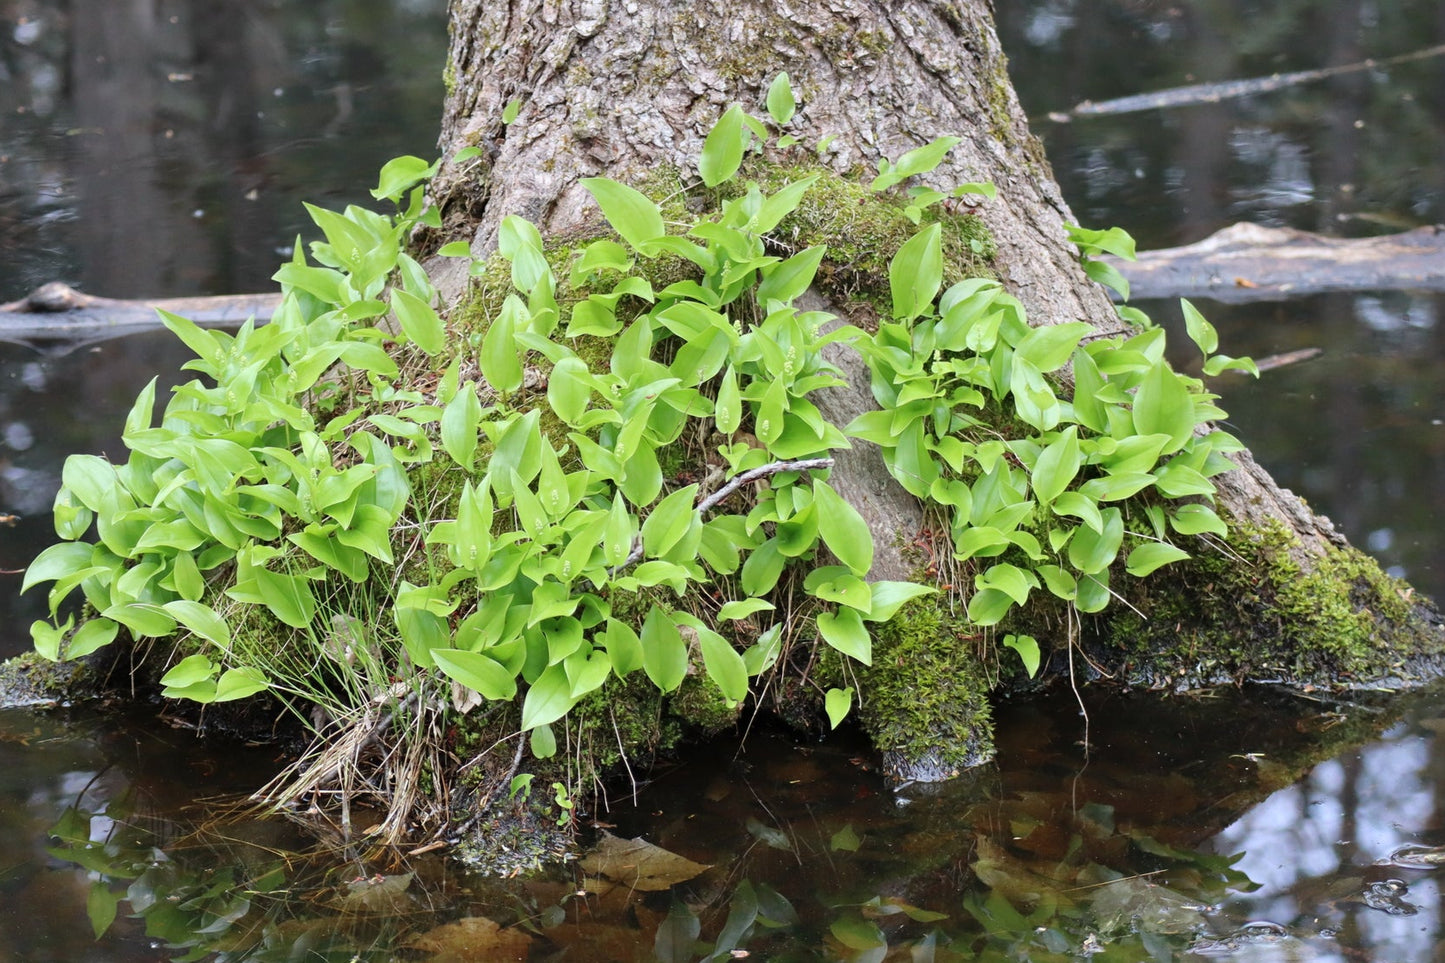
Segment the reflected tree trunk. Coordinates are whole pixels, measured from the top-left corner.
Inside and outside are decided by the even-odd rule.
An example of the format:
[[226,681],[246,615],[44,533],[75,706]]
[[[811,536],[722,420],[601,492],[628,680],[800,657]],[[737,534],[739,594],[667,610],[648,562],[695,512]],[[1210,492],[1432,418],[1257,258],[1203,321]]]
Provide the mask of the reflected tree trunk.
[[154,289],[153,265],[165,263],[174,239],[134,229],[153,211],[167,209],[172,202],[156,175],[155,144],[160,82],[154,64],[160,53],[160,18],[149,0],[76,0],[72,5],[73,42],[70,75],[77,110],[77,137],[81,138],[76,178],[80,183],[115,185],[104,189],[87,191],[80,215],[87,225],[84,285],[117,297],[141,296]]

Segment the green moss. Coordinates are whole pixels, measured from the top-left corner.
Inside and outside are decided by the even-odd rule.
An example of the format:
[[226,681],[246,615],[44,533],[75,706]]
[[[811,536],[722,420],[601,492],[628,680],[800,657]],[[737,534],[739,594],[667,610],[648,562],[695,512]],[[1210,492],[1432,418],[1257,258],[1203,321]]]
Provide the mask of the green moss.
[[703,737],[711,737],[733,728],[737,722],[741,708],[741,704],[730,705],[716,684],[698,666],[699,672],[686,677],[678,689],[668,697],[668,708],[678,719]]
[[97,670],[97,660],[93,658],[53,663],[31,650],[0,662],[0,708],[56,705],[91,698],[104,683],[104,673]]
[[584,771],[576,785],[586,786],[615,775],[625,766],[645,765],[657,755],[673,749],[681,739],[683,731],[678,721],[665,714],[663,695],[643,673],[636,672],[621,680],[609,680],[608,684],[584,697],[568,714],[567,724],[579,747]]
[[[888,294],[888,268],[894,253],[920,230],[906,212],[906,203],[898,194],[873,192],[864,177],[844,177],[825,167],[811,164],[789,165],[754,161],[746,165],[737,181],[727,185],[736,192],[751,179],[765,195],[810,176],[818,178],[802,197],[796,210],[784,218],[772,235],[779,243],[796,250],[821,244],[829,250],[818,274],[819,283],[833,294],[875,300]],[[942,227],[945,286],[970,277],[993,276],[991,265],[997,254],[997,244],[980,217],[965,213],[951,213],[935,205],[922,212],[921,225],[937,221]]]
[[1363,682],[1414,681],[1437,672],[1444,652],[1429,613],[1415,602],[1407,585],[1384,574],[1375,561],[1352,547],[1331,546],[1307,568],[1301,564],[1298,538],[1278,521],[1262,527],[1235,526],[1225,553],[1201,546],[1193,560],[1158,571],[1147,580],[1129,580],[1119,588],[1142,614],[1125,614],[1114,617],[1108,635],[1116,651],[1099,653],[1136,683],[1175,687],[1259,679],[1325,686]]
[[861,688],[860,717],[864,728],[883,755],[885,768],[894,779],[946,779],[993,756],[992,720],[988,694],[991,686],[968,622],[950,608],[944,595],[915,599],[903,607],[890,622],[874,626],[873,665],[858,674]]

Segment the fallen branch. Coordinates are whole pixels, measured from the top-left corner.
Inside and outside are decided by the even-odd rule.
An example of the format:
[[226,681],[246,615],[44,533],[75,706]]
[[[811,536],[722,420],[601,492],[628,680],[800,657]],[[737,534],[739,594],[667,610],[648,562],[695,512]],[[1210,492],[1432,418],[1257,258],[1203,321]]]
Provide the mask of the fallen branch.
[[1057,123],[1066,123],[1077,117],[1118,114],[1199,104],[1209,104],[1231,99],[1275,91],[1287,87],[1438,56],[1445,54],[1445,45],[1437,45],[1383,59],[1372,59],[1330,67],[1251,78],[1204,83],[1175,87],[1098,102],[1083,101],[1070,110],[1050,112],[1046,118]]

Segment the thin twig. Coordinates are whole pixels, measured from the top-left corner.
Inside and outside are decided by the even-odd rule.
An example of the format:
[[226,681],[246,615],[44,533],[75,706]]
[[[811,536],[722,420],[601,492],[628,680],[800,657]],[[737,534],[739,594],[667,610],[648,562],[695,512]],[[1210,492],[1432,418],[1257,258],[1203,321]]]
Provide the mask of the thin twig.
[[[493,790],[478,804],[474,813],[460,824],[450,833],[446,833],[445,828],[437,834],[437,839],[444,838],[451,843],[457,842],[485,816],[488,812],[492,798],[497,790]],[[519,769],[526,740],[520,731],[517,735],[517,747],[508,771],[498,783],[497,788],[510,783]]]
[[[742,486],[762,478],[789,471],[821,470],[833,467],[835,461],[830,457],[774,462],[743,472],[731,479],[715,492],[698,502],[695,509],[700,513],[705,513],[726,499]],[[610,570],[609,575],[614,576],[642,559],[644,549],[639,539],[622,563]]]

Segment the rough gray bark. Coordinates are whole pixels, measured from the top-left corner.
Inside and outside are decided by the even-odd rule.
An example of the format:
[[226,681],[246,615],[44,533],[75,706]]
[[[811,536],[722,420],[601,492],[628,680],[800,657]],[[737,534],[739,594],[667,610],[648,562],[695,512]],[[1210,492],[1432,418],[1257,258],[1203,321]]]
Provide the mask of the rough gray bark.
[[[472,236],[475,254],[489,253],[500,218],[516,213],[535,221],[545,233],[565,233],[596,217],[579,178],[602,175],[626,181],[662,164],[689,170],[713,121],[730,104],[760,105],[766,86],[781,68],[789,71],[802,106],[794,125],[804,143],[835,136],[825,161],[839,172],[866,167],[949,133],[964,138],[930,179],[939,185],[991,180],[999,196],[977,208],[1000,245],[995,268],[1037,325],[1081,318],[1113,331],[1119,325],[1103,289],[1086,281],[1062,226],[1072,218],[1009,83],[989,5],[981,0],[810,0],[684,5],[638,0],[457,0],[452,5],[447,97],[441,136],[444,157],[473,144],[485,148],[486,161],[444,166],[434,185],[450,237]],[[1246,456],[1239,471],[1220,479],[1224,509],[1252,522],[1283,519],[1314,554],[1339,536]],[[890,548],[897,533],[917,531],[918,510],[885,475],[877,458],[853,458],[837,473],[854,494],[866,494],[880,538],[880,573],[895,574],[907,566]],[[430,265],[445,301],[459,297],[466,278],[455,262]],[[523,102],[517,122],[503,126],[502,111],[514,98]]]

